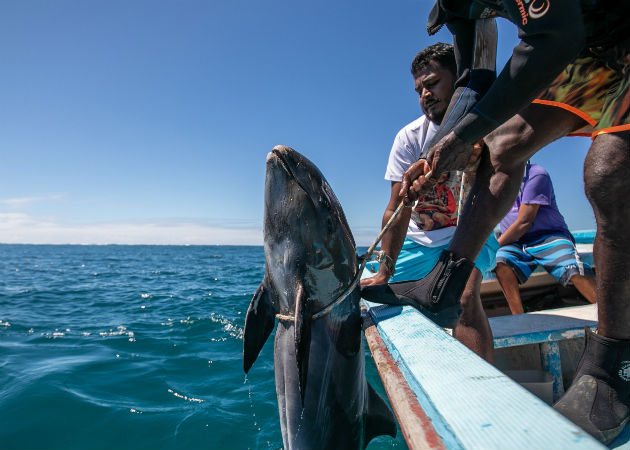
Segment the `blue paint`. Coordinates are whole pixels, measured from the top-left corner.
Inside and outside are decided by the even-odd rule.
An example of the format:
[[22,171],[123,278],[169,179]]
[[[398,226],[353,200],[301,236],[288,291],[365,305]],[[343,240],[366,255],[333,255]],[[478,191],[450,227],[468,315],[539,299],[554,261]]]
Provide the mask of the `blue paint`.
[[[409,366],[408,361],[405,357],[408,353],[407,345],[403,346],[402,353],[394,344],[394,342],[388,339],[384,339],[385,344],[408,384],[410,388],[416,395],[418,402],[422,407],[426,415],[431,419],[433,427],[442,440],[446,448],[454,450],[464,450],[465,448],[449,426],[447,421],[443,419],[430,398],[422,388]],[[377,319],[373,316],[374,321],[381,337],[387,334],[379,324],[384,324],[383,320],[394,317],[391,313],[381,309],[374,312],[379,318],[377,324]],[[398,312],[397,322],[405,322],[410,319],[410,315],[417,314],[414,310],[408,307],[393,307],[387,307]],[[413,344],[414,340],[410,339],[408,343]]]
[[575,231],[571,231],[571,235],[572,234],[576,243],[588,243],[592,244],[594,241],[596,230],[577,230]]
[[541,362],[544,370],[548,372],[553,378],[553,401],[556,402],[564,393],[564,387],[562,377],[562,369],[559,346],[557,341],[541,343],[540,346]]
[[[494,348],[500,348],[511,347],[530,344],[538,344],[551,341],[559,341],[567,339],[583,337],[584,331],[583,327],[570,330],[560,330],[553,332],[543,332],[524,334],[519,334],[511,336],[500,336],[494,338]],[[592,323],[592,328],[596,327],[596,323]]]
[[614,450],[630,450],[630,422],[615,440],[611,443],[610,448]]
[[601,449],[605,448],[526,390],[470,351],[436,325],[410,307],[395,307],[395,312],[387,307],[378,306],[369,310],[379,333],[425,412],[430,417],[437,432],[441,434],[447,448],[500,450],[505,449]]

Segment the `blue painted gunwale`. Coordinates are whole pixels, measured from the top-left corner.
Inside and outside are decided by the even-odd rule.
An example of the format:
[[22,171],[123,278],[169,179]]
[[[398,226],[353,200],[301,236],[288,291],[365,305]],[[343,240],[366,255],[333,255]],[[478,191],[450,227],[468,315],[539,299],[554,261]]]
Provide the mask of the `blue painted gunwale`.
[[606,449],[602,445],[497,369],[474,354],[442,329],[410,307],[393,307],[365,302],[369,314],[388,351],[404,376],[405,381],[417,399],[447,449],[512,449]]

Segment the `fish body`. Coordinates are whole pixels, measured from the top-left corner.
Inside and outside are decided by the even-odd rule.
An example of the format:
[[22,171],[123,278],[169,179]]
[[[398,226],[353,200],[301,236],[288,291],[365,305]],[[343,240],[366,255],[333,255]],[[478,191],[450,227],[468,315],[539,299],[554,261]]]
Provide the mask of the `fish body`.
[[396,435],[396,427],[391,410],[367,382],[361,328],[360,294],[357,282],[358,263],[355,242],[340,204],[325,178],[313,163],[292,148],[278,146],[268,155],[266,164],[264,230],[265,275],[249,306],[245,322],[243,359],[245,372],[249,370],[277,322],[274,346],[274,372],[284,449],[363,449],[373,437],[383,434]]

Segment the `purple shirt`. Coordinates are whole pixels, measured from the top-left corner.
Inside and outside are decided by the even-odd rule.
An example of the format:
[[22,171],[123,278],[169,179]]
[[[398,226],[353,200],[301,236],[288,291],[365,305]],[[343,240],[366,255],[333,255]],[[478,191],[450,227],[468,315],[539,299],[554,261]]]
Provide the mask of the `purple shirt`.
[[563,235],[573,240],[572,236],[557,206],[553,186],[549,174],[541,165],[531,164],[526,167],[525,175],[516,200],[509,212],[500,223],[500,229],[502,233],[517,219],[519,209],[521,204],[540,204],[537,214],[531,227],[519,240],[518,244],[530,244],[548,235],[557,234]]

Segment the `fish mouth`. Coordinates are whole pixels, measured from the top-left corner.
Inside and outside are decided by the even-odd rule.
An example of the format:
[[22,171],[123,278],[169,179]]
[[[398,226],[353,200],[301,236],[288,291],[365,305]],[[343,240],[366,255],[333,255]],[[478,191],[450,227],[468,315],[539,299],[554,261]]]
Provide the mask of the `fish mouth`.
[[285,156],[289,148],[284,146],[275,146],[269,154],[267,160],[270,161],[274,157],[278,159],[285,170],[293,179],[298,180],[295,174],[291,168]]
[[295,182],[306,195],[313,204],[315,204],[314,200],[311,197],[310,190],[306,188],[300,179],[295,173],[286,155],[290,152],[296,152],[289,147],[279,145],[274,147],[267,157],[267,163],[274,157],[279,160],[280,164],[287,173],[291,179]]
[[[313,197],[313,188],[307,188],[303,180],[296,174],[293,168],[294,166],[298,171],[302,165],[309,167],[312,163],[291,147],[280,145],[276,145],[267,156],[267,163],[271,162],[273,159],[277,159],[282,167],[288,175],[306,195],[306,196],[314,207],[317,208],[318,200]],[[333,214],[339,218],[342,227],[345,234],[355,247],[356,245],[355,241],[348,224],[344,213],[341,209]],[[321,177],[322,180],[325,180],[322,174],[317,172],[317,177]],[[331,189],[331,193],[334,198],[334,194]]]

